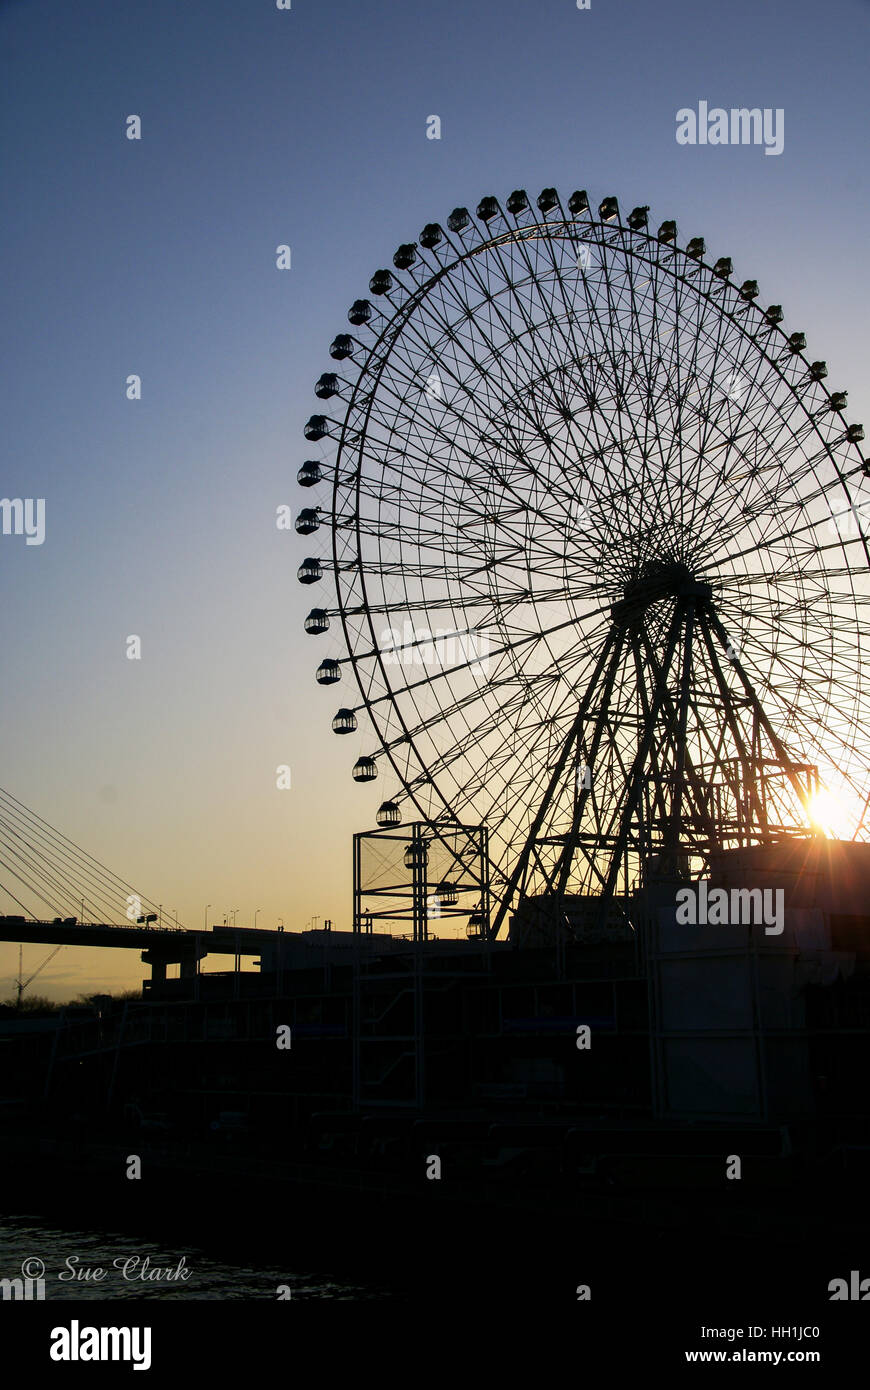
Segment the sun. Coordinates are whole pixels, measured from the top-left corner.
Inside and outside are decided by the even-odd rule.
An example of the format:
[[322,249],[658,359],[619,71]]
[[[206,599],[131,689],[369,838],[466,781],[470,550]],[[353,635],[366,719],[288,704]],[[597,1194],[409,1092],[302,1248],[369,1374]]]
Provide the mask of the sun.
[[810,797],[807,807],[810,820],[815,829],[831,839],[850,838],[853,828],[848,810],[839,799],[823,786]]

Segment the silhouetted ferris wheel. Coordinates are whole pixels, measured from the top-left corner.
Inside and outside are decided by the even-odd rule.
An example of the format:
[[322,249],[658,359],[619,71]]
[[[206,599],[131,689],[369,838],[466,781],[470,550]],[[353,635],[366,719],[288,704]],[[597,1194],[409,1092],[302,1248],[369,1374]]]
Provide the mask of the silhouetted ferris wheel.
[[458,821],[488,825],[495,932],[518,900],[541,894],[625,896],[654,871],[702,872],[713,850],[813,833],[826,789],[850,824],[839,831],[864,837],[870,721],[862,659],[868,643],[870,484],[860,449],[863,427],[844,420],[845,393],[828,390],[826,363],[808,358],[802,333],[786,331],[780,306],[759,307],[755,281],[734,282],[727,257],[708,264],[700,237],[680,246],[672,220],[650,232],[645,206],[623,218],[613,196],[593,211],[583,191],[563,205],[555,189],[545,189],[534,205],[521,190],[429,225],[374,276],[329,350],[336,365],[314,388],[331,413],[312,415],[304,431],[322,455],[301,464],[300,485],[331,487],[331,499],[298,514],[297,532],[331,537],[331,555],[304,559],[297,576],[306,585],[333,580],[336,597],[311,610],[304,627],[328,647],[316,679],[353,685],[332,722],[336,734],[376,734],[352,768],[357,782],[383,775],[389,793],[377,816],[380,826],[420,818],[435,830]]

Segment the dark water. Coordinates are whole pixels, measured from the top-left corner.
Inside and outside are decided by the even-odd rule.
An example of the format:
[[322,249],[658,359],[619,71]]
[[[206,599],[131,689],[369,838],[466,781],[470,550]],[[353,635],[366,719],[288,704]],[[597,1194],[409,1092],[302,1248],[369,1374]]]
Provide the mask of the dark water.
[[[64,1227],[23,1213],[0,1218],[0,1278],[13,1278],[25,1275],[35,1278],[43,1271],[45,1301],[185,1299],[200,1300],[278,1300],[280,1285],[289,1290],[290,1299],[345,1300],[380,1300],[390,1297],[390,1292],[303,1270],[272,1265],[258,1267],[221,1261],[195,1245],[171,1248],[116,1230],[85,1231],[72,1226]],[[71,1269],[83,1272],[100,1268],[106,1273],[104,1279],[72,1278]],[[187,1271],[187,1279],[165,1277],[166,1271],[176,1275]],[[162,1278],[140,1277],[157,1271],[165,1273]]]

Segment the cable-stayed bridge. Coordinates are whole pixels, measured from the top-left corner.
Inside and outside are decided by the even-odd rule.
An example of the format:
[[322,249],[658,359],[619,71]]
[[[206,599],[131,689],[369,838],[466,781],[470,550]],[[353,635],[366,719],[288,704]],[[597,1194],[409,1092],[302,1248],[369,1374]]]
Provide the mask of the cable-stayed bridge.
[[143,961],[151,966],[153,982],[165,980],[168,965],[178,964],[181,977],[198,975],[200,961],[209,954],[232,955],[239,970],[241,955],[273,956],[278,933],[265,929],[215,927],[211,930],[189,930],[174,919],[170,927],[158,904],[118,875],[4,789],[0,787],[0,942],[141,950]]
[[159,906],[26,806],[5,789],[0,788],[0,906],[5,913],[15,915],[18,908],[26,919],[46,919],[56,924],[87,921],[129,929],[149,918],[160,920]]

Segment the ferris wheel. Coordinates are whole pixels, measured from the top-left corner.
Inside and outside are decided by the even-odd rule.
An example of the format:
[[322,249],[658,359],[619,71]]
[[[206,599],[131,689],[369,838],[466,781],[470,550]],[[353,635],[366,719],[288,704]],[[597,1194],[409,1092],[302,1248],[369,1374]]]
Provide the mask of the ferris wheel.
[[843,837],[865,837],[870,719],[864,657],[870,637],[870,468],[860,452],[863,428],[845,419],[846,393],[829,389],[826,364],[808,355],[803,334],[784,327],[781,306],[761,307],[756,281],[735,281],[730,259],[709,260],[701,237],[681,244],[673,220],[651,231],[645,206],[624,217],[614,196],[592,207],[584,190],[562,202],[554,188],[532,201],[523,190],[455,211],[394,252],[392,269],[378,269],[329,349],[335,365],[315,385],[323,405],[304,427],[319,456],[302,463],[297,479],[313,502],[297,515],[296,531],[330,541],[298,566],[299,582],[332,591],[309,612],[304,627],[324,649],[316,680],[341,686],[332,730],[364,742],[351,775],[386,784],[377,824],[486,825],[495,932],[516,902],[534,895],[628,895],[656,865],[698,874],[718,849],[809,835],[830,822]]

